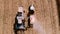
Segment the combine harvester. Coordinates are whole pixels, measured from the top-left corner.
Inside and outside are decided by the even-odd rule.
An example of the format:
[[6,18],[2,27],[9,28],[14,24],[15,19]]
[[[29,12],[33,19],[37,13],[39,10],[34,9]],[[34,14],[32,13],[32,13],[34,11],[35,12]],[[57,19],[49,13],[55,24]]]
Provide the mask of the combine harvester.
[[29,31],[27,33],[29,32],[29,34],[33,34],[33,30],[36,30],[37,34],[41,34],[39,33],[44,34],[46,34],[45,30],[43,28],[39,23],[40,22],[36,20],[38,19],[36,19],[34,13],[35,9],[33,4],[29,6],[28,11],[29,11],[27,15],[28,20],[28,24],[27,25],[29,26],[24,26],[26,25],[25,22],[25,13],[24,15],[25,12],[23,8],[24,7],[20,7],[19,6],[18,11],[15,18],[14,30],[15,34],[25,34],[25,31]]
[[[24,33],[25,30],[28,30],[29,28],[33,28],[33,24],[32,24],[34,20],[32,19],[33,18],[34,10],[35,9],[34,7],[33,4],[31,6],[30,5],[28,9],[29,9],[29,11],[27,15],[27,18],[28,18],[28,26],[27,27],[25,27],[25,17],[24,17],[24,12],[26,12],[24,11],[23,7],[20,7],[18,8],[18,11],[15,18],[14,30],[15,34],[26,34]],[[32,23],[31,23],[32,22]],[[27,28],[28,28],[28,29]]]
[[25,20],[24,15],[24,11],[23,7],[18,7],[18,11],[15,18],[14,30],[15,34],[18,34],[18,32],[22,34],[23,34],[23,33],[25,30]]

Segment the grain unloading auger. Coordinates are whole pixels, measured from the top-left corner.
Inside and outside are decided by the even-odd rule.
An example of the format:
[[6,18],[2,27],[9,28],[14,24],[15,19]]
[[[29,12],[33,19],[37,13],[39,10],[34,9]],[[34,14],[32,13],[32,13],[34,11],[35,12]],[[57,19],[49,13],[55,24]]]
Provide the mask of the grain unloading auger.
[[[27,15],[28,20],[28,24],[27,25],[29,26],[25,27],[26,23],[25,25],[25,19],[24,12],[25,12],[23,8],[24,7],[20,7],[19,6],[18,11],[15,18],[14,30],[15,34],[26,34],[23,32],[29,29],[26,28],[33,28],[33,24],[31,22],[32,17],[34,14],[34,9],[35,9],[33,5],[33,4],[29,6],[28,11],[29,11]],[[19,32],[20,32],[21,33],[19,33]]]

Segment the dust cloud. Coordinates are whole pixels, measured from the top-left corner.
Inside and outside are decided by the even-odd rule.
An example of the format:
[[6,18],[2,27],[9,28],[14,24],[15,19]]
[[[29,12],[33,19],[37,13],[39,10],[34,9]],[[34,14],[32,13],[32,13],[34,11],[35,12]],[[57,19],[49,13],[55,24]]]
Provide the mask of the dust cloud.
[[[35,16],[32,18],[33,20],[30,21],[33,23],[33,29],[37,32],[37,34],[46,34],[46,31],[44,30],[42,25],[40,25],[40,21],[39,21],[35,18]],[[34,21],[33,20],[34,20]],[[33,21],[33,22],[32,21]]]

